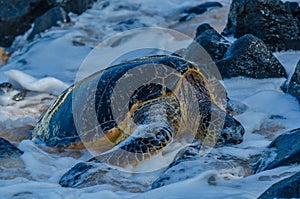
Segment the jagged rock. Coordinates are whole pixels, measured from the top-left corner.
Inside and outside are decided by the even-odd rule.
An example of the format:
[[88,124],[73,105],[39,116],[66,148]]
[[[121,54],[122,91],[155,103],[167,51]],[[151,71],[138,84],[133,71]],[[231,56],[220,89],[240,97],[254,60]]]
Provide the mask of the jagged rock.
[[4,83],[0,83],[0,94],[4,94],[13,90],[13,85],[11,83],[7,82],[2,82]]
[[281,166],[285,166],[293,164],[297,164],[300,163],[300,139],[299,141],[300,133],[300,129],[297,129],[290,131],[283,134],[279,136],[269,145],[267,150],[262,154],[261,153],[260,157],[257,162],[254,163],[254,169],[258,172],[266,170],[275,168]]
[[99,163],[91,162],[82,162],[77,164],[66,173],[62,177],[59,182],[60,186],[67,187],[80,188],[98,185],[103,184],[110,184],[115,188],[119,190],[124,190],[132,192],[143,192],[150,189],[150,184],[154,181],[154,177],[151,181],[151,176],[144,173],[134,173],[122,171],[116,168],[113,168],[107,165]]
[[222,60],[216,62],[221,75],[223,78],[227,78],[239,76],[242,76],[261,79],[259,78],[288,77],[284,68],[267,47],[262,40],[250,34],[247,34],[235,41],[229,48]]
[[297,98],[297,99],[300,103],[300,59],[291,78],[290,82],[286,85],[283,86],[286,87],[287,87],[284,91],[292,95]]
[[8,158],[12,156],[19,156],[23,154],[23,152],[13,145],[8,142],[8,141],[2,138],[0,138],[0,158]]
[[67,14],[62,7],[54,7],[47,11],[46,13],[39,17],[34,20],[34,26],[32,31],[30,34],[27,39],[30,40],[32,40],[36,34],[38,34],[54,26],[58,25],[58,22],[69,22],[70,20],[70,19]]
[[[202,146],[198,143],[196,143],[183,149],[177,154],[173,161],[168,167],[155,181],[152,185],[152,189],[158,188],[163,186],[185,180],[196,176],[204,172],[210,171],[216,171],[223,174],[221,175],[225,178],[231,176],[239,177],[241,178],[247,176],[252,172],[250,168],[245,161],[239,159],[228,155],[223,155],[219,153],[211,153],[205,156],[200,157],[199,152]],[[213,175],[207,178],[209,184],[216,185],[218,176],[213,176]]]
[[[211,170],[215,171],[216,170],[221,173],[223,177],[227,179],[233,176],[241,178],[250,175],[252,171],[245,161],[229,155],[223,155],[219,151],[202,157],[198,156],[201,149],[201,142],[196,142],[178,152],[173,161],[164,171],[160,169],[151,172],[131,173],[130,171],[122,170],[98,162],[93,159],[87,162],[80,162],[63,175],[58,183],[64,187],[82,188],[102,184],[110,184],[119,190],[124,190],[134,192],[148,191],[152,186],[152,189],[194,177],[204,172]],[[209,179],[207,183],[211,183]]]
[[279,0],[233,0],[231,5],[226,28],[224,30],[223,34],[228,35],[232,34],[236,37],[240,37],[246,34],[252,34],[258,37],[264,41],[269,48],[273,51],[291,49],[300,49],[299,28],[295,19],[292,14],[283,3]]
[[18,35],[24,34],[30,27],[35,18],[41,15],[51,8],[51,2],[48,0],[27,0],[29,1],[19,0],[12,1],[10,0],[4,0],[0,2],[0,46],[7,47],[11,45],[14,40],[14,38]]
[[[7,47],[11,46],[16,36],[24,34],[28,30],[29,30],[32,24],[37,17],[41,16],[45,13],[50,9],[56,7],[62,7],[67,13],[72,12],[76,14],[80,14],[89,8],[91,8],[95,0],[30,0],[26,1],[22,0],[17,0],[13,1],[9,0],[0,1],[0,46]],[[51,14],[51,17],[55,17],[52,20],[48,19],[47,23],[52,22],[58,18]],[[42,21],[42,28],[36,27],[38,30],[45,29],[46,25]]]
[[197,38],[199,36],[204,32],[208,30],[213,30],[215,29],[211,27],[208,23],[204,23],[204,24],[199,25],[196,30],[196,33],[195,38]]
[[229,99],[228,97],[227,100],[227,104],[226,111],[231,115],[238,115],[243,113],[248,109],[247,105],[239,101]]
[[269,188],[260,196],[259,195],[259,199],[264,199],[283,198],[300,198],[300,172],[299,172],[294,175],[278,182],[274,184]]
[[25,165],[23,161],[20,156],[24,153],[22,151],[10,143],[6,140],[2,138],[0,138],[0,179],[2,180],[13,179],[17,177],[21,177],[30,178],[28,173],[25,169]]
[[197,29],[196,33],[195,40],[198,43],[209,53],[213,60],[218,60],[222,59],[231,44],[229,41],[228,41],[215,30],[209,24],[205,23],[206,24],[201,24]]
[[215,7],[222,7],[222,4],[218,2],[207,2],[203,3],[199,5],[187,8],[183,11],[186,13],[190,13],[201,14],[205,12],[210,8]]
[[219,8],[224,6],[221,3],[217,2],[206,2],[199,5],[191,7],[186,8],[182,11],[186,14],[180,18],[179,21],[180,22],[191,20],[193,18],[197,15],[205,13],[208,9],[215,8]]
[[284,4],[288,10],[292,13],[293,17],[297,20],[298,24],[298,27],[300,27],[299,24],[300,26],[300,7],[298,3],[296,2],[285,2]]

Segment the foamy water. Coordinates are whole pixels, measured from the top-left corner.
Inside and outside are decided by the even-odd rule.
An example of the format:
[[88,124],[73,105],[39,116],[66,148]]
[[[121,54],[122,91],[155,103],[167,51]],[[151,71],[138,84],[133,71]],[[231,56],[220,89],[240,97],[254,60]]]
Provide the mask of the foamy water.
[[[204,14],[188,22],[180,24],[176,22],[181,15],[180,11],[185,7],[199,4],[205,1],[189,1],[169,0],[163,1],[151,0],[146,2],[141,0],[130,1],[130,0],[121,1],[113,0],[107,6],[103,0],[95,4],[93,8],[79,16],[71,15],[71,24],[64,24],[60,27],[54,27],[30,43],[25,41],[27,33],[16,40],[13,47],[21,49],[13,54],[7,65],[0,69],[0,82],[9,81],[17,87],[29,90],[25,100],[18,102],[12,101],[12,96],[17,93],[8,93],[0,97],[0,132],[15,130],[26,125],[34,126],[41,114],[62,90],[76,81],[104,67],[103,65],[123,61],[115,59],[124,54],[129,47],[133,49],[152,46],[170,51],[175,51],[189,44],[191,38],[169,41],[168,34],[164,34],[160,37],[149,34],[135,34],[127,39],[110,43],[107,48],[100,48],[95,50],[110,62],[105,62],[96,56],[90,58],[89,65],[81,66],[90,51],[102,41],[130,28],[156,27],[173,28],[177,30],[186,30],[185,34],[191,35],[197,28],[196,24],[203,22],[210,22],[219,31],[225,26],[230,0],[221,0],[225,8],[211,10]],[[256,198],[270,186],[276,182],[300,170],[300,166],[281,167],[243,178],[237,178],[223,171],[211,169],[200,174],[191,179],[186,180],[143,193],[131,193],[118,188],[110,184],[106,184],[77,189],[61,187],[58,182],[62,175],[77,163],[88,160],[91,156],[87,151],[66,151],[59,153],[53,149],[38,145],[28,139],[21,141],[16,136],[14,142],[24,153],[21,157],[23,163],[20,167],[25,173],[8,173],[13,171],[7,170],[7,175],[17,175],[15,179],[0,179],[0,198],[146,198]],[[299,127],[300,121],[300,107],[298,101],[293,97],[281,91],[280,86],[285,80],[281,78],[257,80],[239,77],[223,81],[231,99],[239,101],[247,105],[248,109],[235,117],[241,122],[245,128],[244,142],[234,147],[224,147],[220,149],[224,154],[229,154],[244,159],[263,151],[270,142],[278,135],[286,131]],[[300,58],[300,51],[288,51],[274,54],[285,67],[290,76]],[[155,179],[155,174],[143,176],[123,176],[133,181],[146,184]],[[155,166],[169,158],[159,155],[149,161],[139,165],[140,169],[144,167]],[[207,183],[212,175],[216,180],[215,186]],[[134,23],[127,26],[123,22],[129,19],[133,19]],[[138,57],[145,55],[136,53],[126,58]],[[274,115],[285,119],[269,120]]]

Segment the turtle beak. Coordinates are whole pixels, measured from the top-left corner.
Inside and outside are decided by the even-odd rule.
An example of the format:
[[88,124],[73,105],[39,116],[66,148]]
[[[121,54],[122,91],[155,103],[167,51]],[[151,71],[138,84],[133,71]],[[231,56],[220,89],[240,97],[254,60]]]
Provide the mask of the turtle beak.
[[220,136],[218,142],[221,145],[233,145],[240,144],[243,140],[243,136],[245,132],[244,128],[241,123],[231,116],[227,114],[225,120],[224,126],[222,130],[221,131]]

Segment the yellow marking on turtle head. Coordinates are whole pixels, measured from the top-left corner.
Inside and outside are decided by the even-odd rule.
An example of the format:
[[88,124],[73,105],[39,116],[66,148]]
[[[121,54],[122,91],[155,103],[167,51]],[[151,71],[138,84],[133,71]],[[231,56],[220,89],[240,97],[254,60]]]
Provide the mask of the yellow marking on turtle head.
[[121,129],[117,127],[113,127],[112,129],[108,130],[105,134],[106,138],[110,141],[114,143],[115,143],[115,142],[119,137],[122,133],[122,130]]

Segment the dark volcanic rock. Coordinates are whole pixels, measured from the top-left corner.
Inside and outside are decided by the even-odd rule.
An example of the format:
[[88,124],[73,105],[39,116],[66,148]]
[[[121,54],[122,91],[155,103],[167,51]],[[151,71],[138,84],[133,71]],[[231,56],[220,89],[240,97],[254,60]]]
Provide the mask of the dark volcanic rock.
[[84,162],[76,164],[73,168],[63,175],[59,182],[60,185],[64,187],[77,187],[84,183],[82,179],[81,179],[83,175],[89,171],[93,166],[87,163],[82,163]]
[[284,90],[288,93],[289,93],[297,98],[297,99],[300,103],[300,59],[297,65],[293,75],[292,76],[292,77],[287,87],[287,90]]
[[227,35],[233,34],[235,37],[240,37],[246,34],[252,34],[258,37],[263,40],[272,51],[280,50],[293,49],[300,49],[299,31],[299,27],[297,26],[297,22],[290,11],[287,8],[280,0],[233,0],[230,9],[227,25],[223,33]]
[[187,8],[184,12],[186,13],[190,13],[201,14],[205,12],[210,8],[215,7],[222,7],[222,4],[218,2],[207,2],[196,6]]
[[179,19],[179,22],[187,21],[193,18],[197,15],[205,13],[208,9],[213,8],[219,8],[224,6],[218,2],[206,2],[199,5],[191,7],[186,8],[183,12],[187,14],[183,16]]
[[143,173],[137,173],[133,174],[129,172],[122,171],[116,168],[113,168],[108,165],[99,163],[91,162],[82,162],[77,164],[66,173],[62,177],[59,182],[60,186],[67,187],[80,188],[98,185],[103,184],[108,184],[119,190],[124,190],[132,192],[143,192],[149,189],[151,183],[155,179],[152,179],[151,175],[147,176],[147,174]]
[[[249,175],[251,172],[249,167],[245,161],[229,155],[223,155],[218,151],[215,153],[200,157],[199,152],[201,148],[201,143],[197,142],[190,146],[188,146],[178,152],[171,164],[167,167],[154,169],[151,171],[139,173],[132,173],[129,171],[120,170],[115,167],[100,163],[94,158],[87,162],[80,162],[63,175],[58,183],[64,187],[68,187],[79,188],[93,186],[101,184],[109,184],[120,190],[125,190],[133,192],[137,192],[149,190],[152,184],[152,189],[194,177],[202,173],[210,170],[214,171],[219,170],[226,179],[226,175],[240,177]],[[213,183],[209,178],[207,183]]]
[[51,8],[50,1],[46,0],[30,0],[26,1],[22,0],[17,0],[13,1],[9,0],[0,1],[0,46],[9,47],[12,43],[17,35],[24,34],[30,27],[35,18],[41,15]]
[[[300,27],[300,7],[298,3],[296,2],[286,2],[284,3],[288,10],[292,13],[293,17],[297,20],[298,23],[298,27]],[[299,32],[300,34],[300,31]]]
[[231,115],[238,115],[243,113],[248,109],[247,105],[239,101],[229,99],[228,97],[227,100],[227,105],[226,109],[227,113],[229,113]]
[[300,198],[300,172],[299,172],[294,175],[276,183],[273,185],[262,194],[259,198],[260,199],[264,199],[283,198]]
[[6,140],[2,138],[0,138],[0,180],[15,179],[13,178],[20,177],[30,179],[30,175],[29,174],[25,169],[25,165],[21,157],[21,156],[24,152],[22,151],[10,143]]
[[216,63],[219,69],[220,73],[223,78],[227,78],[239,76],[242,76],[254,78],[262,78],[283,77],[287,77],[285,69],[269,50],[262,40],[252,35],[248,34],[240,38],[233,43],[230,47],[226,53],[223,59],[217,62]]
[[[187,168],[186,169],[186,165],[185,165],[180,165],[185,162],[189,163],[187,165],[191,165],[191,163],[195,163],[192,161],[196,161],[200,159],[199,152],[201,146],[200,142],[195,144],[187,147],[179,151],[177,155],[175,157],[173,161],[164,172],[160,177],[155,180],[152,185],[152,189],[154,189],[173,183],[190,178],[191,178],[196,175],[195,174],[194,172],[185,172]],[[197,168],[200,170],[196,170],[200,173],[201,171],[200,167]],[[179,165],[180,167],[177,166]]]
[[198,43],[209,53],[213,60],[218,60],[222,59],[231,44],[229,41],[228,41],[222,36],[214,29],[208,24],[204,23],[206,24],[201,24],[197,29],[196,33],[195,40]]
[[0,158],[8,158],[12,156],[18,156],[23,154],[23,152],[13,145],[11,144],[6,140],[2,138],[0,138]]
[[[26,96],[27,92],[28,91],[23,89],[19,90],[15,89],[11,83],[7,82],[2,82],[4,83],[0,83],[0,95],[6,95],[7,93],[7,97],[10,99],[10,98],[14,101],[19,101],[23,100]],[[15,91],[19,92],[15,94],[11,97],[8,97],[9,96],[10,96],[9,92],[15,92]],[[9,104],[8,100],[6,103],[3,104]],[[13,103],[12,101],[11,103]]]
[[[16,36],[24,34],[28,30],[30,29],[31,25],[37,17],[41,16],[45,13],[50,9],[54,7],[62,7],[67,13],[72,12],[76,14],[80,14],[89,8],[91,8],[95,0],[25,0],[17,0],[13,1],[9,0],[0,1],[0,46],[7,47],[11,45],[14,40]],[[52,21],[49,18],[47,24],[48,24],[59,18],[59,16],[55,16],[55,18],[53,14],[50,16],[48,12],[48,17],[53,17]],[[48,26],[43,22],[38,24],[42,26],[41,28],[36,26],[38,32]],[[45,15],[43,19],[45,21]]]
[[281,166],[283,166],[300,163],[300,129],[296,129],[289,132],[287,132],[279,136],[269,145],[267,150],[262,154],[256,164],[256,172],[258,172],[266,170],[275,168]]
[[41,16],[35,19],[34,24],[33,30],[32,31],[28,37],[28,41],[29,40],[33,39],[35,35],[40,33],[54,26],[58,25],[58,22],[69,22],[70,20],[70,19],[67,14],[62,7],[54,7]]
[[[159,177],[154,181],[152,185],[152,189],[154,189],[170,184],[182,181],[191,178],[195,177],[200,174],[205,172],[212,171],[217,172],[219,171],[223,173],[224,178],[226,178],[226,173],[232,176],[237,176],[242,177],[249,175],[251,171],[246,162],[233,156],[221,154],[220,152],[212,153],[200,157],[199,151],[200,153],[201,146],[199,143],[195,143],[192,145],[187,147],[180,150],[176,156],[173,161]],[[216,185],[216,176],[212,175],[207,177],[207,183],[211,185]]]

